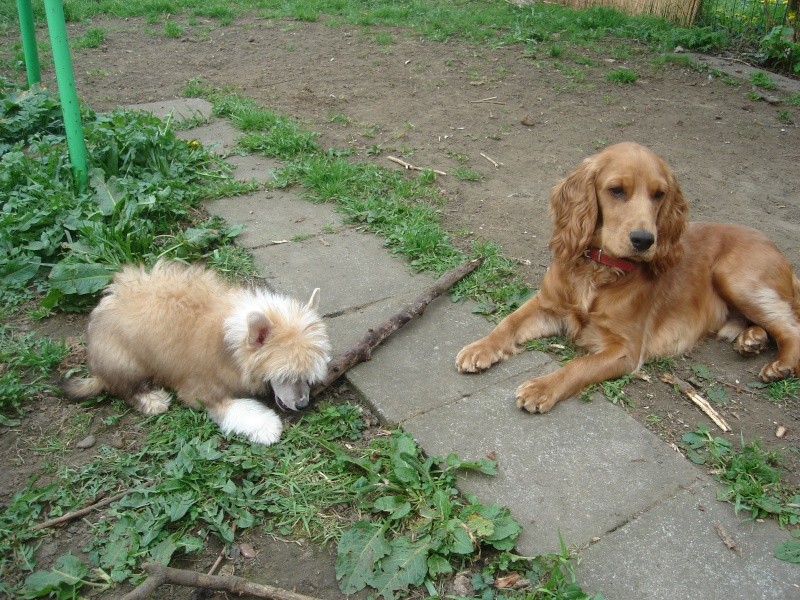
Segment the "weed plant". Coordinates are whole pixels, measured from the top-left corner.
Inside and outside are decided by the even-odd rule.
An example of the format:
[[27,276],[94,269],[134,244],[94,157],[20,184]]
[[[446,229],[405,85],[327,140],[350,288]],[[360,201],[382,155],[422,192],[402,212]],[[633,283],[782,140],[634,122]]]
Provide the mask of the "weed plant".
[[20,91],[5,83],[0,89],[0,199],[0,298],[5,305],[18,306],[33,295],[43,295],[43,307],[73,309],[85,307],[108,282],[112,273],[125,262],[151,263],[161,257],[214,260],[214,250],[230,242],[241,230],[229,227],[218,218],[207,219],[198,208],[200,199],[240,191],[248,186],[230,183],[229,169],[199,144],[178,139],[170,126],[147,113],[119,109],[102,115],[83,108],[82,114],[89,165],[89,184],[83,191],[74,184],[58,100],[41,88]]
[[0,425],[11,427],[19,425],[24,403],[31,398],[53,390],[48,380],[50,372],[67,355],[67,347],[61,342],[55,342],[32,333],[21,333],[4,324],[0,329],[0,406]]
[[[722,485],[717,494],[717,499],[733,504],[736,513],[745,512],[753,519],[774,518],[782,527],[789,527],[796,531],[800,525],[800,490],[782,483],[778,454],[762,450],[757,440],[746,444],[742,438],[740,451],[736,451],[730,442],[723,438],[713,436],[707,426],[699,425],[697,430],[684,434],[679,444],[693,463],[705,465],[710,468]],[[776,556],[781,559],[800,563],[800,539],[794,538],[776,547]]]
[[[343,594],[369,587],[389,599],[410,586],[423,586],[434,592],[441,577],[470,565],[489,550],[496,557],[481,570],[480,581],[487,585],[482,597],[495,598],[490,582],[510,569],[528,574],[536,591],[528,599],[553,597],[553,593],[569,591],[572,598],[588,598],[576,587],[569,552],[528,559],[510,553],[522,528],[503,507],[480,504],[474,497],[461,495],[456,488],[456,473],[467,469],[490,475],[496,473],[496,464],[486,459],[468,463],[454,456],[424,458],[410,436],[397,430],[374,438],[371,443],[359,442],[364,425],[360,410],[352,405],[323,404],[285,430],[281,443],[267,447],[236,438],[224,438],[204,413],[183,408],[142,421],[147,435],[139,450],[130,453],[103,446],[93,464],[62,469],[52,481],[41,486],[31,482],[14,496],[0,516],[0,591],[28,599],[55,591],[74,594],[84,585],[111,587],[123,581],[138,582],[141,563],[151,560],[167,565],[173,557],[198,552],[212,539],[224,545],[234,542],[234,526],[238,533],[257,526],[280,535],[299,535],[321,543],[338,541],[337,575]],[[36,570],[34,554],[38,539],[46,532],[33,530],[34,523],[65,513],[102,495],[128,492],[92,525],[91,539],[84,549],[89,565],[67,553],[48,571]],[[339,515],[345,505],[353,506],[353,513],[363,516],[353,524]]]

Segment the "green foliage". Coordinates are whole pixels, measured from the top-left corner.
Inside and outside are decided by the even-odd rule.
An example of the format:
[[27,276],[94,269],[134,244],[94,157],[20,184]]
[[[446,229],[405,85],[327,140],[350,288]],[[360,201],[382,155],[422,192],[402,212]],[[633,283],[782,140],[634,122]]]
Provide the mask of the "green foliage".
[[225,439],[203,412],[180,408],[144,421],[148,433],[140,448],[130,453],[103,446],[94,461],[86,466],[62,469],[53,483],[39,488],[32,482],[15,494],[0,515],[0,581],[18,581],[21,570],[33,571],[33,551],[37,537],[47,533],[30,530],[37,521],[66,513],[103,494],[111,495],[124,488],[130,492],[110,507],[105,518],[95,523],[92,541],[87,549],[92,568],[114,583],[136,578],[143,561],[158,561],[166,565],[172,556],[199,551],[210,537],[226,544],[233,540],[232,524],[241,530],[260,524],[283,535],[295,533],[323,541],[339,537],[343,524],[323,517],[332,507],[356,500],[353,485],[361,475],[353,471],[350,462],[338,456],[343,450],[327,450],[339,441],[348,442],[359,437],[363,424],[359,410],[351,405],[321,405],[317,411],[305,414],[295,427],[287,428],[280,444],[268,447],[235,437]]
[[800,43],[793,41],[794,30],[791,27],[779,25],[772,28],[761,40],[760,45],[761,57],[763,61],[769,65],[787,70],[796,74],[800,72]]
[[227,181],[229,168],[197,144],[178,139],[170,127],[148,113],[120,110],[100,115],[84,109],[82,116],[90,168],[88,187],[81,192],[76,189],[72,177],[58,101],[42,89],[21,92],[0,89],[0,294],[5,303],[18,303],[33,291],[45,294],[44,307],[79,308],[88,304],[120,264],[132,261],[150,263],[162,256],[191,259],[201,258],[220,245],[229,242],[239,231],[228,228],[220,221],[198,222],[195,208],[203,196],[203,184]]
[[797,400],[800,392],[800,379],[793,377],[773,382],[766,385],[766,396],[775,402],[780,402],[792,399]]
[[94,27],[89,29],[84,33],[85,34],[71,43],[72,47],[77,49],[86,48],[97,48],[101,46],[105,40],[105,32],[103,29]]
[[751,74],[750,80],[753,85],[762,89],[767,90],[771,90],[776,89],[777,86],[775,84],[768,73],[761,71],[756,71]]
[[776,453],[762,450],[757,441],[745,444],[742,440],[741,448],[737,453],[730,442],[720,437],[714,437],[705,425],[700,425],[697,430],[684,434],[679,444],[686,452],[689,459],[696,464],[706,464],[714,473],[723,486],[717,493],[718,500],[733,503],[736,512],[745,511],[754,519],[773,517],[783,526],[800,526],[800,492],[782,483]]
[[452,170],[452,175],[458,179],[464,181],[481,181],[484,177],[472,169],[460,166]]
[[775,557],[777,558],[791,563],[800,564],[800,539],[796,535],[794,538],[781,543],[775,548],[774,553]]
[[346,458],[364,474],[353,484],[358,493],[360,508],[378,515],[377,519],[359,521],[343,535],[338,544],[337,574],[343,594],[353,594],[368,586],[385,598],[394,598],[396,593],[449,573],[468,556],[483,548],[507,551],[512,549],[521,528],[504,507],[482,505],[473,496],[462,497],[455,486],[456,472],[461,469],[469,469],[492,475],[496,473],[496,464],[486,459],[466,463],[453,454],[444,459],[437,457],[424,458],[409,434],[395,432],[391,437],[373,444],[373,452],[380,448],[379,459],[365,458]]
[[578,348],[572,340],[558,336],[551,336],[553,337],[540,338],[527,342],[525,345],[526,350],[533,350],[543,352],[547,352],[556,354],[562,364],[575,358],[578,352]]
[[635,83],[638,78],[637,72],[626,68],[618,68],[608,72],[606,76],[610,82],[621,84],[630,84]]
[[27,577],[18,597],[22,599],[31,599],[45,597],[69,600],[76,598],[78,590],[86,583],[85,578],[89,575],[88,568],[79,559],[71,554],[65,554],[60,557],[50,571],[38,571]]
[[0,425],[13,426],[19,424],[18,418],[21,414],[24,402],[52,388],[48,381],[49,372],[64,358],[68,351],[65,345],[31,333],[20,333],[7,324],[0,327],[0,406]]

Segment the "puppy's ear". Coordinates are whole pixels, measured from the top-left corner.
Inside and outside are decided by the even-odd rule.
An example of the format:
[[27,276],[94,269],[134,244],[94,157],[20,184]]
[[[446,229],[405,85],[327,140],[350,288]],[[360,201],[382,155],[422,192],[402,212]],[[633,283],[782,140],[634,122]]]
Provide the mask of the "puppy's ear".
[[247,344],[250,349],[255,349],[263,345],[265,341],[269,338],[272,332],[272,325],[267,317],[262,312],[252,312],[247,315],[247,325],[248,329]]
[[308,309],[316,311],[319,304],[320,288],[315,288],[312,293],[310,298],[306,306]]
[[550,200],[550,213],[553,220],[553,230],[549,245],[555,259],[567,263],[577,260],[585,251],[597,226],[598,208],[595,186],[597,170],[595,157],[588,157],[575,170],[553,188]]
[[682,252],[682,248],[679,241],[684,231],[688,217],[688,206],[677,179],[667,165],[664,165],[668,172],[669,191],[659,211],[657,218],[658,242],[656,254],[650,265],[651,271],[657,275],[665,271],[680,260]]

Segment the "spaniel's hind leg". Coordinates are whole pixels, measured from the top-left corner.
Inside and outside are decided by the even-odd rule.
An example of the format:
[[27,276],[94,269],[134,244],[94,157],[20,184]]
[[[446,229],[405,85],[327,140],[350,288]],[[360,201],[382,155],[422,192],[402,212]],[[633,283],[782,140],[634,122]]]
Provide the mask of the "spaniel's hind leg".
[[767,345],[770,336],[774,339],[778,347],[775,359],[763,367],[758,376],[764,382],[780,380],[798,374],[800,365],[800,321],[795,311],[793,299],[780,294],[775,289],[763,288],[749,296],[750,302],[742,302],[739,307],[748,319],[756,324],[743,331],[734,342],[734,348],[742,354],[756,354]]
[[769,340],[769,336],[765,330],[761,327],[756,325],[752,325],[749,321],[740,315],[729,317],[729,319],[717,333],[717,339],[731,342],[734,350],[743,356],[750,356],[757,355],[768,346]]
[[769,336],[765,330],[759,326],[751,326],[740,333],[733,341],[733,348],[740,354],[744,356],[750,356],[757,355],[769,345]]
[[227,398],[207,408],[209,415],[220,427],[224,434],[241,434],[251,441],[259,444],[270,445],[278,441],[282,432],[282,422],[276,413],[261,402],[254,399],[233,399]]

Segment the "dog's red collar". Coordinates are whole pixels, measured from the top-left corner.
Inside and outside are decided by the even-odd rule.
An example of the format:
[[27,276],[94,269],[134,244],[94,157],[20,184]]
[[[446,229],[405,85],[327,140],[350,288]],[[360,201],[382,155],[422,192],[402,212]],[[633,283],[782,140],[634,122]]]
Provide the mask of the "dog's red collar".
[[585,250],[584,255],[588,258],[597,262],[620,270],[624,272],[632,272],[636,270],[638,266],[637,263],[627,260],[613,258],[603,253],[602,249],[594,248]]

